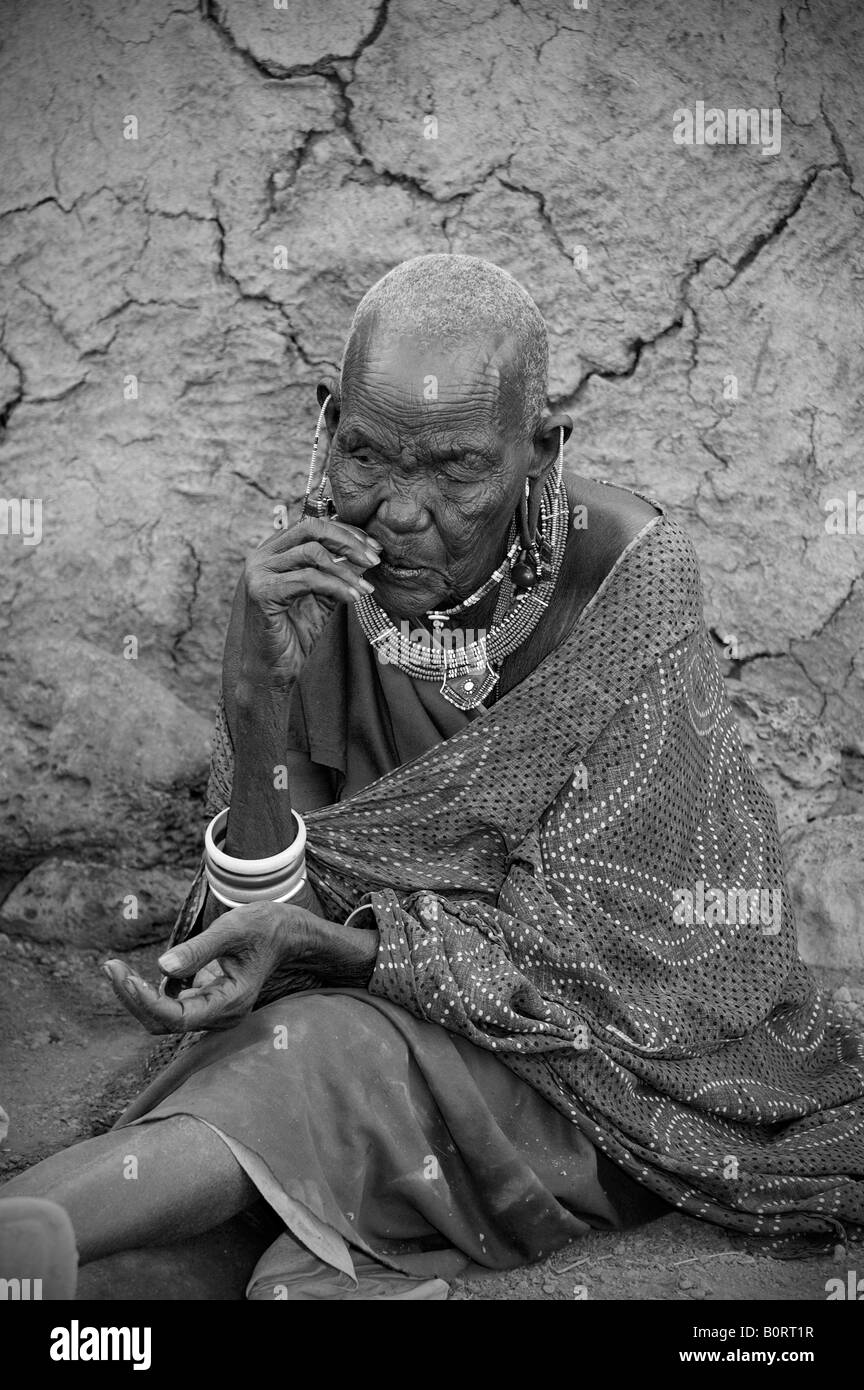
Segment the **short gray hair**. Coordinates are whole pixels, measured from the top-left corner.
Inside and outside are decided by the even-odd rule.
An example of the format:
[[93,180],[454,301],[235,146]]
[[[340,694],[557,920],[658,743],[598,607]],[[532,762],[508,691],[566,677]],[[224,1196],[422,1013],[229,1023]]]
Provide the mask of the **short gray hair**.
[[533,299],[511,274],[486,259],[466,255],[428,254],[398,264],[367,291],[354,313],[339,370],[343,370],[357,332],[381,321],[394,323],[425,338],[452,341],[466,338],[478,327],[510,331],[516,343],[517,367],[524,403],[523,428],[525,436],[532,435],[545,408],[548,382],[548,337],[545,322]]

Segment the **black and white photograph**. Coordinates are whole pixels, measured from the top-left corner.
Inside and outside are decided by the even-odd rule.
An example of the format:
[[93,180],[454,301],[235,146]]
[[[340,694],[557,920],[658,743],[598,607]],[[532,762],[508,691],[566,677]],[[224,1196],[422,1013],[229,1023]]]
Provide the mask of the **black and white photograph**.
[[[813,1306],[864,1297],[864,4],[848,0],[0,0],[0,1300],[4,1319],[24,1364],[56,1377],[101,1361],[154,1374],[198,1364],[195,1303],[401,1301],[627,1303],[569,1314],[578,1326],[654,1328],[655,1372],[690,1363],[827,1364],[847,1316]],[[637,1336],[620,1353],[648,1368]]]

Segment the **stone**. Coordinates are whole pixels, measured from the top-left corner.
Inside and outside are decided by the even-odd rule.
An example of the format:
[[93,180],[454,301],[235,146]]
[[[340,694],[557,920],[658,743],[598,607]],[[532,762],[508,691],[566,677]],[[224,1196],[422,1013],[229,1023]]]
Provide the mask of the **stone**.
[[124,869],[117,866],[49,858],[25,876],[0,908],[0,921],[7,933],[26,936],[28,940],[120,953],[141,946],[165,941],[190,882],[190,876],[164,869]]
[[797,920],[800,955],[806,963],[818,966],[859,970],[864,966],[864,815],[846,815],[819,820],[788,830],[783,840],[788,884]]
[[77,856],[104,858],[108,852],[120,861],[145,866],[191,865],[197,860],[203,828],[203,796],[209,757],[209,723],[146,672],[147,654],[142,650],[137,660],[123,660],[122,634],[117,632],[113,652],[70,638],[57,629],[30,639],[14,657],[0,658],[0,733],[4,754],[0,767],[0,815],[6,867],[25,871],[45,857],[72,852]]

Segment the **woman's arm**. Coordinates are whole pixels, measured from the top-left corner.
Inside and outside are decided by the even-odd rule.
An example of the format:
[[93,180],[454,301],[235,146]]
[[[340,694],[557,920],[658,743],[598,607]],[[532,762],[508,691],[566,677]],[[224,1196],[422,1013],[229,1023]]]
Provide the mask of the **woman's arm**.
[[[227,852],[240,858],[262,858],[279,853],[294,842],[296,830],[291,807],[301,813],[332,802],[332,789],[327,769],[315,766],[305,754],[286,753],[289,693],[254,685],[242,675],[234,692],[235,728],[231,730],[235,753],[233,783],[225,846]],[[322,910],[316,894],[307,881],[294,903],[317,913]]]
[[232,733],[234,741],[234,776],[225,843],[226,852],[244,859],[262,858],[280,853],[294,841],[296,833],[291,804],[292,796],[285,756],[290,692],[253,685],[242,675],[235,691],[236,726]]
[[[363,533],[329,520],[311,527],[301,524],[268,539],[249,556],[232,612],[223,671],[230,677],[223,693],[234,746],[234,772],[225,846],[227,852],[243,859],[265,858],[288,849],[297,835],[292,809],[293,781],[286,757],[290,695],[297,673],[335,600],[350,601],[372,587],[363,577],[363,570],[378,561],[376,549]],[[324,789],[320,776],[310,788],[310,763],[304,769],[307,786],[320,806]],[[316,911],[320,904],[310,888],[293,901]]]

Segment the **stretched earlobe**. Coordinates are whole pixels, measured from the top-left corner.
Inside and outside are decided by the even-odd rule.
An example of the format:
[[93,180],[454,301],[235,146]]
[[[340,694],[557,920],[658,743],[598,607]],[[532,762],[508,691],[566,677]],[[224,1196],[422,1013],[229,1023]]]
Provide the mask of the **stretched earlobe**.
[[316,391],[316,395],[319,406],[326,409],[325,419],[327,430],[332,439],[338,426],[341,400],[339,379],[335,377],[320,381]]
[[325,418],[332,399],[330,393],[324,389],[324,397],[320,399],[321,387],[318,387],[320,409],[316,426],[302,514],[306,520],[324,516],[332,515],[334,510],[326,476],[330,450],[329,435],[322,457],[319,458],[319,447],[325,428]]
[[565,429],[562,422],[557,425],[558,447],[553,466],[548,464],[539,480],[526,478],[517,514],[516,523],[522,548],[511,566],[511,582],[518,598],[552,575],[551,562],[553,554],[542,520],[543,497],[551,474],[555,496],[562,490],[562,482]]
[[551,444],[553,437],[557,447],[559,438],[559,432],[563,430],[563,437],[565,444],[569,439],[573,430],[573,422],[571,416],[565,411],[556,411],[545,414],[541,421],[535,437],[537,443],[548,448]]

